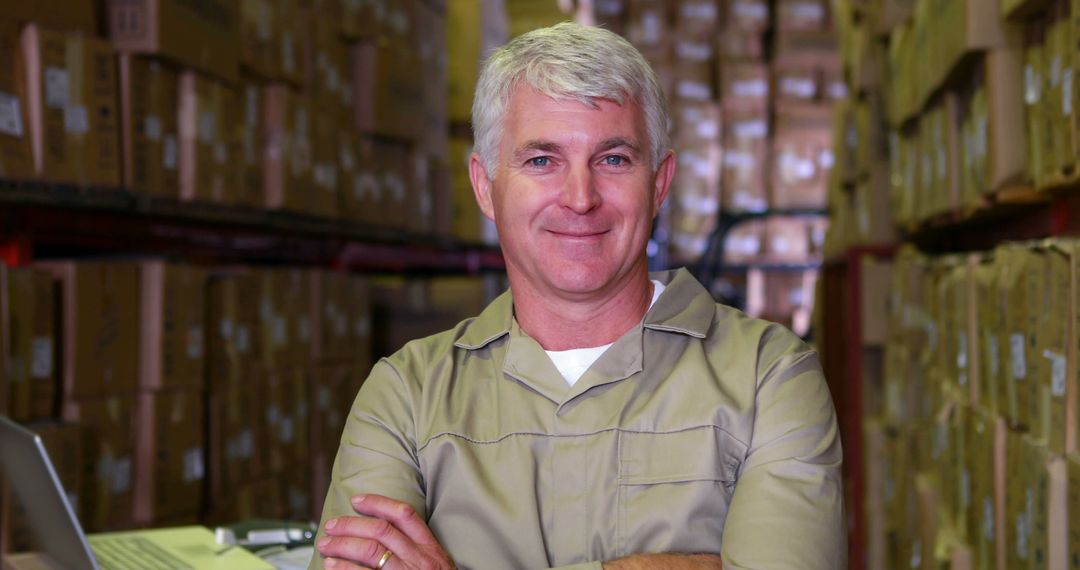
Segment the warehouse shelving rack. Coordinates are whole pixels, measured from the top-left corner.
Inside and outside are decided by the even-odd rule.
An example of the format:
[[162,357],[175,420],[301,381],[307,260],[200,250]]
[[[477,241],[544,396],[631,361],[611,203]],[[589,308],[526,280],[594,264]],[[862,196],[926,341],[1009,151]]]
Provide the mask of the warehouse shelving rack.
[[[837,410],[844,451],[844,476],[847,483],[846,509],[849,520],[849,569],[856,570],[866,569],[866,505],[865,454],[863,437],[864,403],[863,388],[870,379],[864,375],[866,353],[873,348],[863,344],[864,298],[867,289],[862,282],[860,268],[864,258],[891,259],[896,248],[887,246],[851,246],[841,255],[826,260],[823,266],[822,309],[824,330],[817,335],[824,370]],[[1052,194],[1023,188],[1010,190],[1008,199],[999,200],[975,212],[951,214],[928,222],[903,234],[901,241],[931,252],[988,250],[1003,242],[1053,237],[1080,236],[1080,191],[1064,188]]]
[[40,257],[83,255],[160,255],[210,263],[272,263],[320,266],[352,271],[432,274],[440,273],[474,274],[505,269],[498,247],[367,224],[238,206],[180,202],[176,200],[138,195],[123,189],[81,188],[0,180],[0,260],[10,265],[25,265]]

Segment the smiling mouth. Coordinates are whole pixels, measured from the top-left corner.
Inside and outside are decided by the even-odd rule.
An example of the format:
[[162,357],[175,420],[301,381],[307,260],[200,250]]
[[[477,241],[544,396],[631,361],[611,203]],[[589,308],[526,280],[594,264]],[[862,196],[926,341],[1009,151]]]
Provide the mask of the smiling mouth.
[[579,232],[575,231],[569,231],[547,230],[549,232],[559,237],[574,238],[583,238],[598,237],[606,233],[606,230],[602,231]]

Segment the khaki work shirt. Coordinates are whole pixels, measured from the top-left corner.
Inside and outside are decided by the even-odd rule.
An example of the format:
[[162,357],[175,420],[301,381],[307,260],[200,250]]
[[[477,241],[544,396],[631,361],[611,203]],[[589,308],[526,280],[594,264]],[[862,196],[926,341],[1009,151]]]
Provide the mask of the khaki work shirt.
[[[504,293],[480,314],[443,333],[413,342],[376,364],[353,404],[335,463],[320,529],[330,517],[353,514],[350,496],[375,492],[413,505],[461,569],[531,569],[572,566],[599,570],[600,562],[636,553],[720,553],[726,568],[846,568],[846,535],[841,486],[841,449],[833,405],[816,354],[784,327],[755,319],[718,304],[685,269],[652,276],[668,286],[640,324],[616,341],[571,388],[540,345],[517,327],[510,292]],[[322,568],[318,552],[310,567]]]

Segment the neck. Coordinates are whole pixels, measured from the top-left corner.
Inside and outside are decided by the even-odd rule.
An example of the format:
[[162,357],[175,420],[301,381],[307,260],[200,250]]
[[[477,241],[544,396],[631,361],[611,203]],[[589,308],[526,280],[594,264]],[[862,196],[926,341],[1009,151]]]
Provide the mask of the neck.
[[514,307],[515,317],[522,330],[535,340],[546,350],[566,350],[599,346],[614,342],[629,330],[640,323],[649,307],[652,294],[652,286],[646,269],[626,279],[604,295],[576,297],[544,294],[526,283],[518,284],[511,277],[511,285],[514,292]]

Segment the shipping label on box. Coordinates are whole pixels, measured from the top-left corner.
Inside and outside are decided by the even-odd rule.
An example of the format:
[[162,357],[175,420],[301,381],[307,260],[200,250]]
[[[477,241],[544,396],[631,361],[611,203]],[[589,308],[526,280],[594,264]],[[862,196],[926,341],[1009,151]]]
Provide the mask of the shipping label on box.
[[39,178],[50,182],[115,187],[120,183],[120,150],[115,61],[108,43],[78,34],[67,34],[43,28],[37,25],[28,25],[23,30],[21,39],[28,89],[29,125],[35,170]]
[[124,185],[131,190],[157,196],[176,198],[180,195],[179,189],[178,72],[163,62],[128,54],[120,54],[118,58],[119,66],[123,159]]
[[0,357],[0,363],[6,362],[6,392],[1,399],[7,400],[6,414],[20,422],[51,418],[54,413],[54,399],[58,384],[55,362],[56,332],[54,328],[55,306],[51,276],[46,272],[30,269],[7,268],[0,265],[0,325],[4,332],[4,355]]
[[239,71],[240,35],[240,0],[206,0],[196,3],[180,0],[108,0],[109,38],[118,51],[156,55],[199,70],[225,81],[235,82]]
[[[242,483],[262,474],[261,456],[265,451],[257,442],[259,408],[258,400],[250,386],[238,384],[211,394],[208,400],[209,428],[208,473],[208,490],[211,498],[210,502],[215,508],[230,498]],[[245,380],[252,381],[262,378],[250,374]]]
[[759,212],[768,209],[767,194],[767,164],[769,141],[769,122],[767,113],[734,111],[724,109],[724,150],[721,177],[721,186],[724,190],[723,203],[724,209],[733,212]]

